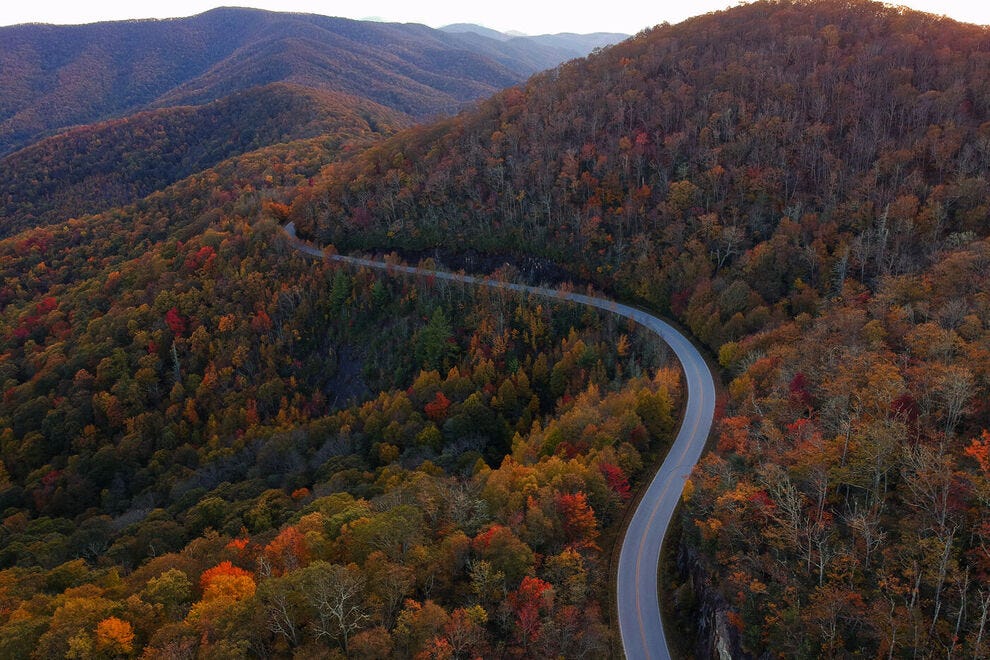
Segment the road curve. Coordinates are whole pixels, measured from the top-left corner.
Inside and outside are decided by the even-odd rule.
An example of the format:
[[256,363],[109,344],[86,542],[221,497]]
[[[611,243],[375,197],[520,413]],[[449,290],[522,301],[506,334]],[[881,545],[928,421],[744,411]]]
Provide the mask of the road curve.
[[290,223],[284,227],[293,248],[307,255],[390,272],[429,276],[440,279],[505,289],[592,306],[633,320],[654,332],[671,347],[682,365],[687,386],[687,399],[684,416],[677,436],[667,456],[644,493],[628,525],[619,556],[617,586],[618,617],[624,653],[629,660],[667,659],[670,655],[660,615],[657,581],[661,545],[676,506],[680,499],[685,480],[699,459],[707,439],[714,415],[715,389],[712,374],[703,358],[691,342],[666,322],[641,310],[608,299],[552,289],[518,284],[460,274],[387,264],[383,262],[341,255],[326,255],[319,249],[296,238],[294,226]]

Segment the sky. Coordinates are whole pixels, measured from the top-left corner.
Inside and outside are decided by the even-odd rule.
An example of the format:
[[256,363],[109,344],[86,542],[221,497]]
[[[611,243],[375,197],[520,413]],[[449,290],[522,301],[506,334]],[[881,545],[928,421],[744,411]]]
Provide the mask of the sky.
[[[738,4],[737,0],[688,0],[681,2],[645,0],[624,0],[610,2],[579,0],[495,0],[488,2],[467,2],[460,0],[147,0],[140,2],[129,0],[0,0],[0,25],[36,22],[71,24],[138,18],[163,18],[193,15],[221,5],[251,6],[278,11],[294,11],[352,18],[422,23],[434,27],[455,23],[475,23],[503,31],[513,30],[527,34],[566,32],[586,33],[604,31],[631,34],[664,21],[675,23],[690,17]],[[990,24],[990,3],[986,0],[907,0],[899,4],[973,23]]]

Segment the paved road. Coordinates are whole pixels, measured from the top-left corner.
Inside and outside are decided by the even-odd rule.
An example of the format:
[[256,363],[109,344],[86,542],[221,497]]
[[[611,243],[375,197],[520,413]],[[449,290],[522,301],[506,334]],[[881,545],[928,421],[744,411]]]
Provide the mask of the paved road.
[[[394,272],[432,276],[441,279],[506,289],[593,306],[631,319],[655,332],[674,351],[684,369],[688,396],[681,428],[666,458],[644,494],[628,526],[619,556],[617,594],[619,623],[624,653],[629,660],[666,659],[670,656],[660,616],[657,582],[660,548],[674,510],[680,499],[685,480],[699,459],[707,439],[714,414],[715,398],[714,382],[710,370],[699,352],[688,340],[669,324],[641,310],[606,299],[541,287],[535,287],[440,271],[425,271],[414,267],[389,265],[384,262],[333,254],[330,259],[349,264]],[[325,257],[322,251],[295,238],[294,227],[291,223],[285,227],[294,248],[314,257]]]
[[643,496],[628,526],[620,551],[617,585],[618,615],[623,647],[628,660],[665,659],[670,656],[660,617],[657,584],[658,568],[661,545],[675,508],[680,499],[685,480],[699,459],[707,439],[714,415],[715,389],[711,372],[697,349],[682,335],[666,323],[642,311],[622,306],[631,318],[653,330],[671,346],[682,365],[686,379],[688,396],[681,428],[667,456]]

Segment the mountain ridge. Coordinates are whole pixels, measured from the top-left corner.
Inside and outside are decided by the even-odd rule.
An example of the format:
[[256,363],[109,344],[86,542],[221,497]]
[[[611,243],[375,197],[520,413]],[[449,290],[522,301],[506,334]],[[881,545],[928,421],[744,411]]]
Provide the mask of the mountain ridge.
[[75,26],[31,24],[0,28],[5,47],[0,54],[0,87],[7,91],[0,103],[0,156],[66,127],[123,116],[143,109],[210,102],[250,86],[287,82],[361,96],[418,119],[454,112],[464,105],[524,79],[535,72],[555,65],[568,57],[555,50],[449,34],[417,24],[373,23],[310,14],[269,12],[255,9],[220,8],[187,18],[109,22]]
[[471,33],[488,38],[506,42],[521,43],[527,42],[558,50],[567,60],[585,56],[595,49],[613,45],[627,39],[632,35],[622,33],[600,32],[581,34],[569,32],[533,35],[522,34],[513,32],[502,32],[480,25],[468,23],[459,23],[442,26],[439,30],[456,34]]
[[276,83],[236,92],[215,102],[197,106],[176,106],[140,112],[127,117],[69,129],[0,159],[0,166],[6,174],[0,184],[0,236],[7,236],[33,225],[41,226],[131,203],[169,185],[230,158],[270,145],[321,136],[328,144],[351,149],[410,124],[407,116],[365,100],[343,94],[283,83]]

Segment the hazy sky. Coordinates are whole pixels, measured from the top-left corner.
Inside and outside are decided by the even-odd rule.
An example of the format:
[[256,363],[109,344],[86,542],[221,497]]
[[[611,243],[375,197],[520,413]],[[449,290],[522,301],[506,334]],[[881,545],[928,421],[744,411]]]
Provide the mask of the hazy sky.
[[[690,0],[679,2],[668,0],[573,1],[543,0],[493,0],[486,2],[470,2],[451,0],[213,0],[146,0],[142,2],[115,0],[0,0],[0,25],[34,22],[69,24],[132,18],[160,18],[192,15],[222,4],[257,7],[280,11],[295,11],[353,18],[374,18],[400,22],[417,22],[435,27],[458,22],[476,23],[504,31],[516,30],[529,34],[569,31],[583,33],[601,31],[635,33],[644,28],[664,21],[677,22],[686,18],[736,4],[733,0]],[[925,11],[945,14],[962,21],[990,24],[990,3],[986,0],[907,0],[901,3]]]

